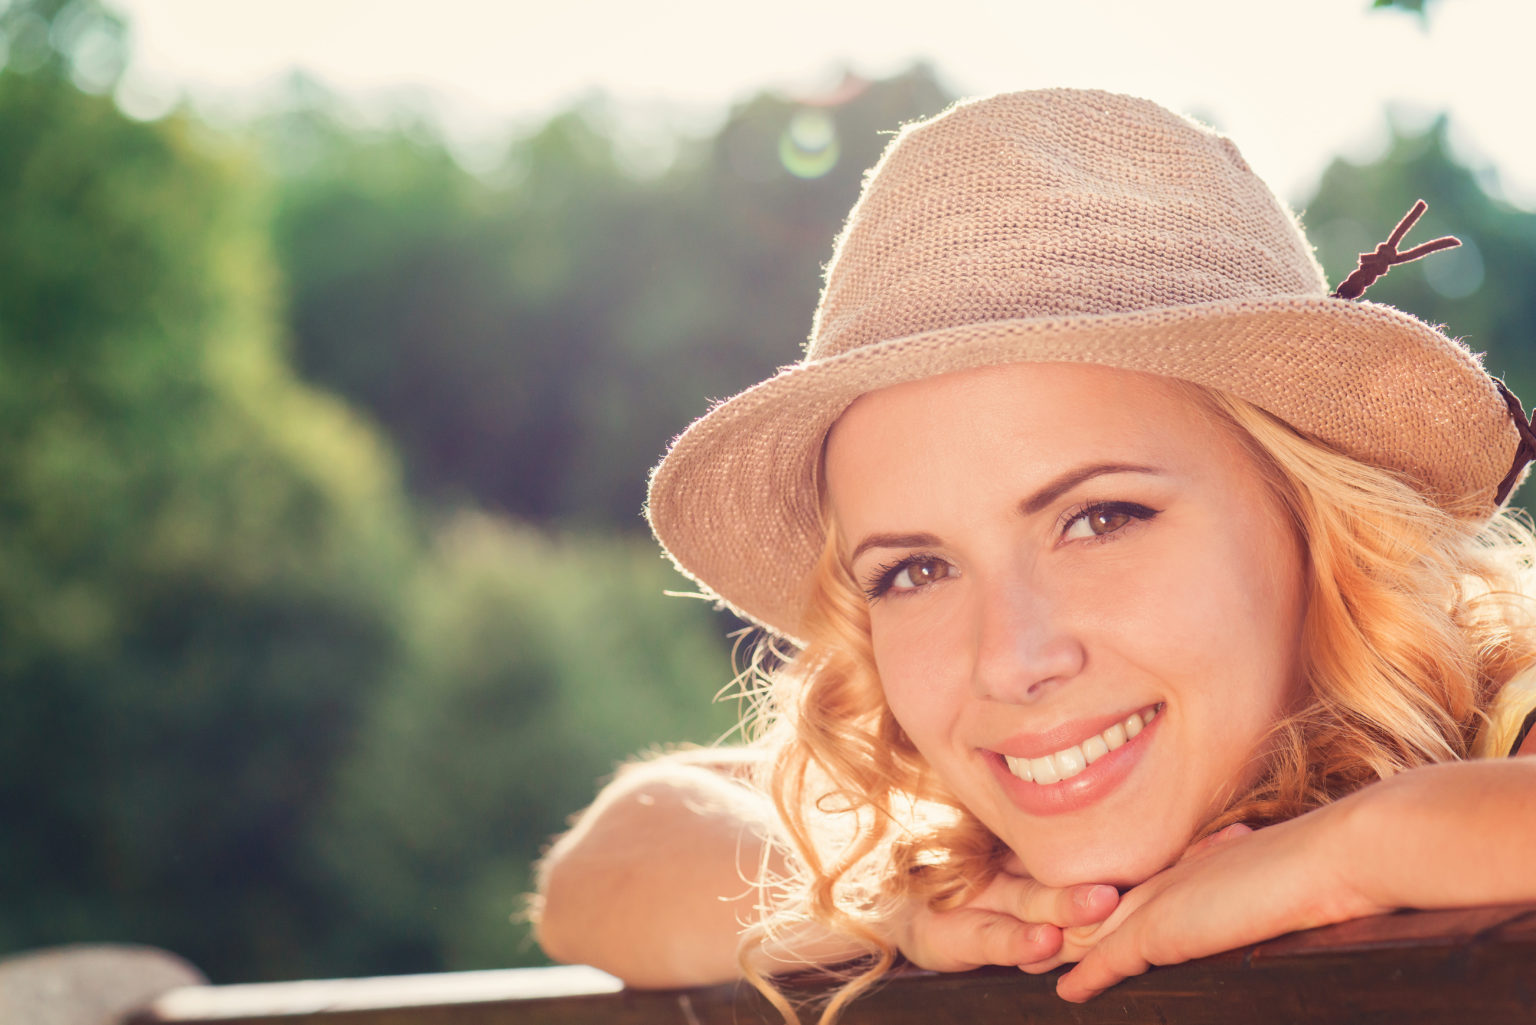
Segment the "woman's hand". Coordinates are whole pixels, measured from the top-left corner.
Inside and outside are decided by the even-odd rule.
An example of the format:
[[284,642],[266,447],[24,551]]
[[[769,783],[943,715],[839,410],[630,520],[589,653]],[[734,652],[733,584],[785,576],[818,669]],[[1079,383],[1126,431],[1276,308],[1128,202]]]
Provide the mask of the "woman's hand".
[[1348,884],[1337,862],[1340,852],[1335,833],[1349,809],[1334,805],[1258,832],[1241,825],[1231,826],[1196,845],[1177,863],[1124,894],[1116,911],[1101,927],[1070,932],[1064,953],[1080,963],[1057,982],[1058,995],[1069,1001],[1084,1002],[1127,977],[1145,972],[1150,966],[1174,964],[1247,945],[1282,934],[1390,910],[1372,904]]
[[1063,964],[1063,930],[1099,925],[1115,910],[1120,898],[1114,886],[1089,884],[1055,889],[1026,876],[1016,858],[1012,860],[985,889],[962,907],[938,912],[921,905],[898,925],[894,939],[905,957],[919,967],[943,972],[963,971],[986,965],[1014,965],[1029,973],[1042,973]]
[[[1081,959],[1092,947],[1122,900],[1115,887],[1103,884],[1084,884],[1062,888],[1053,888],[1028,877],[1017,857],[1011,857],[1003,870],[986,889],[961,908],[940,912],[921,907],[902,923],[896,940],[905,957],[920,967],[937,971],[965,971],[985,965],[1010,965],[1035,975]],[[1253,830],[1236,824],[1191,846],[1182,859],[1192,859],[1217,843]]]
[[1283,934],[1403,908],[1429,909],[1536,900],[1536,875],[1529,870],[1530,852],[1536,845],[1536,758],[1447,763],[1412,769],[1366,787],[1330,805],[1257,832],[1226,830],[1179,862],[1123,895],[1115,913],[1100,927],[1068,932],[1063,960],[1081,954],[1078,966],[1058,980],[1058,993],[1067,1000],[1084,1001],[1120,981],[1156,965],[1172,964],[1251,944]]

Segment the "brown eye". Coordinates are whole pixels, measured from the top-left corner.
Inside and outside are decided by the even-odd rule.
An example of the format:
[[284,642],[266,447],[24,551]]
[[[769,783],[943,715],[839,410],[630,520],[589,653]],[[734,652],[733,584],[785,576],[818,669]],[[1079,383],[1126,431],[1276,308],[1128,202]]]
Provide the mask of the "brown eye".
[[902,566],[892,578],[892,588],[900,590],[911,590],[950,576],[951,568],[947,562],[934,558],[923,558],[908,562]]
[[1132,519],[1128,513],[1114,509],[1101,509],[1089,513],[1086,518],[1088,528],[1094,535],[1104,535],[1119,529]]
[[1134,521],[1150,519],[1158,514],[1153,510],[1135,503],[1115,502],[1094,505],[1084,509],[1067,522],[1061,535],[1063,541],[1089,540],[1114,534],[1128,526]]

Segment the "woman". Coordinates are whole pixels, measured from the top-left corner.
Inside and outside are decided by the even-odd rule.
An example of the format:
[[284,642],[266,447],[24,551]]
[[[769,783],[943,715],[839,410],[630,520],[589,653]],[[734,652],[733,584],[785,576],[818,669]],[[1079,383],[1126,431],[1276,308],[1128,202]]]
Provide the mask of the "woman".
[[[1129,975],[1303,928],[1394,909],[1536,899],[1525,853],[1536,843],[1536,760],[1507,759],[1529,730],[1536,637],[1530,618],[1532,536],[1500,510],[1536,447],[1521,407],[1460,344],[1404,313],[1353,299],[1390,265],[1456,243],[1445,239],[1399,253],[1411,217],[1331,296],[1298,226],[1224,138],[1141,99],[1054,89],[965,103],[900,134],[870,176],[834,253],[805,360],[710,411],[677,440],[652,479],[649,517],[667,553],[711,595],[788,643],[783,666],[765,674],[752,752],[675,757],[621,774],[545,863],[541,939],[554,957],[595,962],[640,985],[683,985],[866,956],[825,1015],[830,1018],[897,955],[941,971],[1008,963],[1035,972],[1078,961],[1057,983],[1062,997],[1083,1001]],[[740,933],[740,969],[720,952]]]

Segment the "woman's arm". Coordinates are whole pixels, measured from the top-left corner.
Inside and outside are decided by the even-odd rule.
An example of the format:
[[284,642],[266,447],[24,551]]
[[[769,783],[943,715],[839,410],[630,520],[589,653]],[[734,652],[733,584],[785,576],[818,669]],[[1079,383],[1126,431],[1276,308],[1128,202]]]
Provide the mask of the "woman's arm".
[[1431,766],[1406,772],[1294,820],[1217,844],[1157,875],[1123,896],[1119,910],[1102,926],[1074,938],[1093,945],[1077,966],[1058,981],[1059,994],[1080,1002],[1153,965],[1171,964],[1254,943],[1288,932],[1404,908],[1428,909],[1536,900],[1536,872],[1531,869],[1531,851],[1536,849],[1536,758],[1515,758]]
[[694,752],[626,766],[553,846],[539,868],[538,940],[553,960],[590,963],[641,987],[680,987],[714,983],[737,978],[737,937],[744,925],[756,919],[759,894],[756,884],[765,853],[771,854],[778,839],[771,801],[734,778],[734,768],[750,755],[725,751],[719,760],[705,762]]
[[[558,961],[591,963],[639,987],[686,987],[738,978],[737,941],[743,926],[756,922],[762,893],[756,884],[765,856],[770,873],[784,870],[784,836],[771,800],[739,780],[754,754],[749,751],[683,752],[625,768],[554,845],[539,869],[538,937],[547,954]],[[890,925],[890,938],[912,962],[936,970],[960,970],[986,964],[1014,965],[1042,972],[1059,964],[1063,928],[1104,921],[1119,900],[1112,886],[1083,886],[1055,891],[1013,871],[1005,871],[965,907],[939,913],[920,906]],[[867,953],[849,939],[818,930],[796,936],[792,953],[763,948],[755,953],[755,967],[769,974],[810,962],[831,964]]]

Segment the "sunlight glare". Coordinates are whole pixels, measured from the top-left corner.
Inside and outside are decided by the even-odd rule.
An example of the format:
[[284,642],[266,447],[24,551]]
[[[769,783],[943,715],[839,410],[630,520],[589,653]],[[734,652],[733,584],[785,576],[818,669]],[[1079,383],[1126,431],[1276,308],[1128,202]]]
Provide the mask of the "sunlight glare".
[[803,108],[792,115],[779,139],[778,154],[783,166],[792,176],[803,179],[812,179],[824,176],[836,166],[840,153],[835,123],[826,111],[814,108]]

